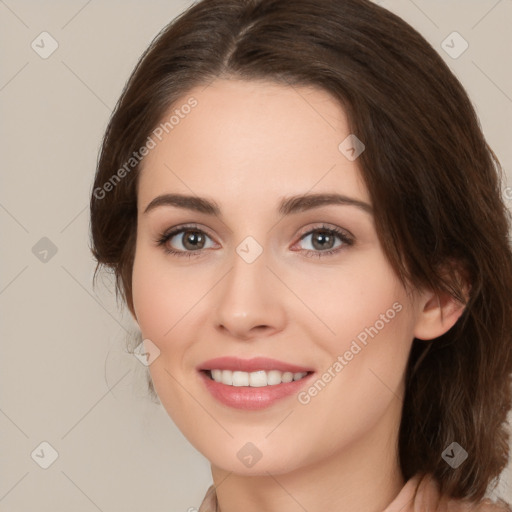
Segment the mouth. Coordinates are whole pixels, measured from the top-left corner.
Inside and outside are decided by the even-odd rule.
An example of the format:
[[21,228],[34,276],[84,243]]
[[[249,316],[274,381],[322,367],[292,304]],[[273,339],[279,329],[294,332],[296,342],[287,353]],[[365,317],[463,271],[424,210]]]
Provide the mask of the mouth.
[[220,403],[231,408],[246,410],[259,410],[270,406],[277,402],[298,394],[300,390],[310,382],[315,371],[313,369],[268,358],[256,358],[248,360],[232,357],[223,357],[206,361],[196,368],[206,389],[213,398]]
[[251,372],[217,369],[201,370],[210,380],[229,386],[238,387],[261,387],[274,386],[285,383],[301,380],[314,372],[311,371],[297,372],[284,372],[277,370],[272,370],[268,371],[262,370]]

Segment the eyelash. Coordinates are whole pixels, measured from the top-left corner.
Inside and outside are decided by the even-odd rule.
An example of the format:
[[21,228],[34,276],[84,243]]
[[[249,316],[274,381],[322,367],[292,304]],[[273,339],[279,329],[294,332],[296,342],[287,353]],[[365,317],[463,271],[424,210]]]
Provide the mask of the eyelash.
[[[198,232],[211,238],[205,231],[194,225],[184,225],[164,233],[157,237],[155,241],[157,246],[161,246],[166,254],[182,257],[196,257],[201,255],[205,249],[194,251],[180,251],[167,248],[166,243],[176,235],[188,231]],[[345,246],[350,246],[354,244],[354,240],[339,228],[323,226],[316,227],[301,235],[300,240],[302,240],[308,236],[318,231],[326,232],[329,235],[336,235],[344,244],[336,248],[324,251],[305,250],[305,257],[312,257],[316,256],[319,258],[335,254],[342,250]]]

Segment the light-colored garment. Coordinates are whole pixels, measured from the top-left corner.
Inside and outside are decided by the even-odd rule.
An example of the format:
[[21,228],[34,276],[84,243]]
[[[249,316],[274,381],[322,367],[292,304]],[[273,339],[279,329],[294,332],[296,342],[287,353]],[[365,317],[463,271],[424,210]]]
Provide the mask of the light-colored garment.
[[[409,480],[408,480],[394,500],[385,508],[383,512],[512,512],[512,508],[504,503],[498,504],[486,499],[476,503],[458,499],[451,499],[445,496],[441,496],[438,486],[434,479],[427,476],[417,475]],[[199,508],[198,512],[222,512],[218,506],[215,489],[211,484]]]

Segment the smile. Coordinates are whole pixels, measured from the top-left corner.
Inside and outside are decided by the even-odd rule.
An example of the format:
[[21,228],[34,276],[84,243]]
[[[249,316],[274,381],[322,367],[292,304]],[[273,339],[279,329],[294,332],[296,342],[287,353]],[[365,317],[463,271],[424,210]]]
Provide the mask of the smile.
[[273,386],[299,380],[305,377],[310,372],[284,372],[277,370],[272,370],[268,371],[262,370],[251,372],[214,369],[207,371],[210,378],[216,382],[231,386],[239,387],[243,386],[256,387],[260,387]]

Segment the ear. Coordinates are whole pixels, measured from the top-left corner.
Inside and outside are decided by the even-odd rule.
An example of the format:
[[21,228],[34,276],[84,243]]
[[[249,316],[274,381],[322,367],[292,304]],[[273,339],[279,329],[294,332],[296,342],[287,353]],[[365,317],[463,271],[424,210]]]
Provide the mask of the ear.
[[[460,302],[447,292],[436,292],[429,290],[420,292],[420,299],[418,302],[418,315],[414,331],[414,337],[424,340],[430,340],[441,336],[453,327],[464,311],[466,305]],[[471,286],[466,277],[462,277],[462,273],[460,269],[454,270],[453,266],[450,266],[452,278],[455,272],[455,279],[462,285],[463,295],[466,303],[469,299],[469,294]]]

